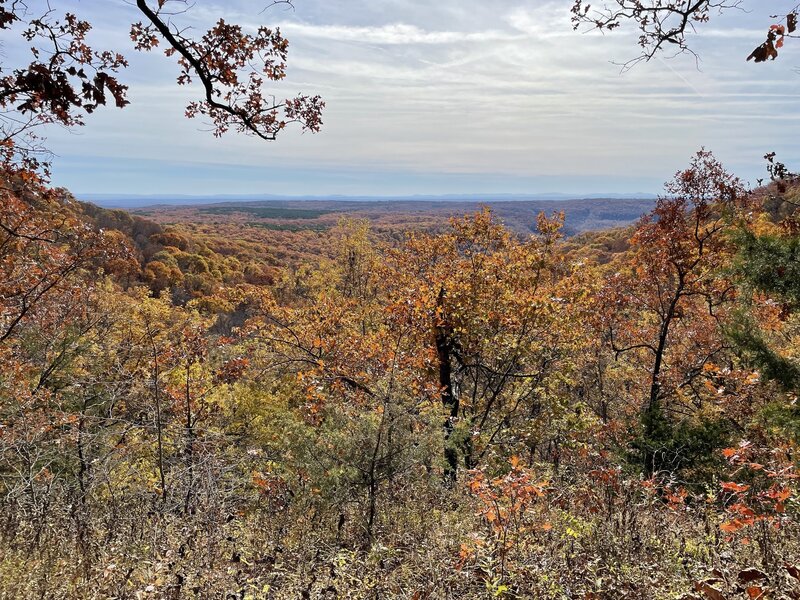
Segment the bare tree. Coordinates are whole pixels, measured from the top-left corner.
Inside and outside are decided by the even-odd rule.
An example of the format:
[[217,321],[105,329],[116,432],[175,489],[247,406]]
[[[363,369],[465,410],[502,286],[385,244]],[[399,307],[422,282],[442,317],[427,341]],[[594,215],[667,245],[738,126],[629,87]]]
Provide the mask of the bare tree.
[[[639,30],[638,44],[641,49],[640,55],[623,63],[623,70],[627,70],[641,62],[650,60],[662,52],[688,53],[698,58],[689,43],[688,36],[697,32],[699,26],[706,24],[714,17],[730,11],[742,9],[742,0],[609,0],[595,7],[585,0],[575,0],[571,10],[573,26],[577,30],[586,25],[590,29],[609,32],[619,28],[626,22],[632,22]],[[793,37],[797,22],[799,4],[785,15],[770,15],[771,19],[779,21],[769,27],[766,41],[755,49],[747,59],[760,62],[777,57],[777,50],[783,47],[784,37]]]

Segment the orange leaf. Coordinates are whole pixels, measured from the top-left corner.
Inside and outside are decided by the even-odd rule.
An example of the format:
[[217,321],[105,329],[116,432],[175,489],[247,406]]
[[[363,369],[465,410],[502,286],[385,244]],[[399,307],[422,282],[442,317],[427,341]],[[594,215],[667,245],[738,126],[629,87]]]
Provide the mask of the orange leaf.
[[763,595],[763,591],[760,587],[754,586],[746,588],[747,595],[750,599],[755,600],[759,598]]
[[744,504],[740,503],[736,503],[729,507],[729,511],[734,512],[749,518],[755,517],[756,514],[753,509]]
[[720,485],[724,490],[738,493],[747,491],[750,486],[742,484],[738,484],[734,482],[724,482]]
[[721,530],[727,533],[733,533],[737,531],[743,527],[744,523],[738,519],[734,519],[733,521],[726,522],[720,525]]
[[783,502],[788,499],[791,495],[791,490],[788,488],[783,488],[776,493],[775,497],[779,502]]

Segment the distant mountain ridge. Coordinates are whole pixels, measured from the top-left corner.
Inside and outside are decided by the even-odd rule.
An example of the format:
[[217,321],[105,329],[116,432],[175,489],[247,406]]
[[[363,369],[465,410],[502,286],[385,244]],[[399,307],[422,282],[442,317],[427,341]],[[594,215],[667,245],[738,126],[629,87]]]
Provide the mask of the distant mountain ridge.
[[96,204],[105,208],[123,208],[128,209],[155,206],[185,206],[239,202],[280,201],[377,202],[415,202],[505,202],[528,201],[609,200],[653,200],[657,198],[657,194],[645,193],[607,193],[573,194],[554,192],[552,193],[522,194],[499,193],[495,194],[456,194],[430,195],[426,194],[383,196],[355,195],[296,195],[257,194],[241,195],[234,194],[216,195],[190,195],[168,194],[139,195],[86,193],[75,195],[78,199]]
[[131,213],[153,219],[161,223],[203,223],[215,226],[237,223],[242,227],[257,227],[278,230],[305,231],[322,231],[333,227],[343,217],[365,219],[378,229],[398,232],[424,229],[432,231],[445,227],[451,218],[473,213],[487,205],[508,228],[524,236],[536,231],[538,214],[563,213],[565,218],[563,233],[571,236],[584,231],[607,229],[628,226],[653,209],[656,199],[592,198],[579,199],[533,200],[486,199],[480,200],[445,199],[425,200],[418,197],[412,200],[357,200],[341,198],[337,200],[242,200],[217,203],[170,205],[162,204],[129,209]]

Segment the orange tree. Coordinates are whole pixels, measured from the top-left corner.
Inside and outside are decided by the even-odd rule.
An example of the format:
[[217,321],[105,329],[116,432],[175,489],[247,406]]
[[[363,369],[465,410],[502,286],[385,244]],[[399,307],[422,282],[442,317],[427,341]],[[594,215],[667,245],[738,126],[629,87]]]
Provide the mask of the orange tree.
[[386,308],[378,271],[380,248],[375,246],[362,222],[342,223],[334,233],[337,258],[305,272],[302,285],[296,287],[290,277],[279,286],[277,303],[265,289],[244,328],[254,353],[254,367],[262,372],[263,382],[255,393],[265,399],[258,410],[269,410],[272,426],[266,442],[281,457],[274,471],[283,473],[297,505],[310,507],[300,511],[298,518],[305,519],[304,513],[330,517],[326,531],[336,531],[337,538],[355,540],[368,547],[390,520],[388,511],[414,501],[417,492],[436,470],[432,461],[431,407],[438,391],[427,375],[432,353],[420,348],[414,330]]
[[698,429],[679,442],[674,438],[673,419],[689,423],[692,416],[703,416],[704,400],[725,394],[718,365],[727,360],[730,345],[718,325],[729,315],[735,296],[735,287],[721,273],[732,253],[726,233],[730,216],[745,200],[745,191],[739,180],[728,174],[710,152],[699,151],[688,169],[678,173],[666,187],[667,195],[659,200],[653,212],[644,218],[631,239],[631,251],[617,262],[598,298],[598,313],[605,340],[618,358],[627,357],[641,372],[640,384],[635,387],[632,402],[641,402],[642,436],[640,442],[641,460],[646,471],[673,470],[708,452],[702,445],[703,436]]

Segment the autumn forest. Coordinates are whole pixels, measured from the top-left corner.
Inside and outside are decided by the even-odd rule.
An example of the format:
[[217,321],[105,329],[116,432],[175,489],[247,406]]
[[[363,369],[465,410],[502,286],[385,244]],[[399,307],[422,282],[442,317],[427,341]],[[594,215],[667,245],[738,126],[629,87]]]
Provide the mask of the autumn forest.
[[[669,174],[658,201],[580,201],[581,222],[555,200],[538,214],[526,204],[425,209],[336,204],[233,204],[127,211],[81,202],[55,182],[42,133],[52,126],[91,127],[91,113],[128,104],[123,55],[88,46],[90,23],[45,5],[41,15],[18,2],[0,0],[0,30],[35,45],[29,66],[1,66],[0,91],[3,130],[0,217],[0,599],[322,599],[459,599],[463,598],[756,600],[800,598],[800,404],[800,177],[770,152],[757,185],[742,181],[709,150],[697,149],[679,172]],[[292,128],[313,133],[323,128],[324,98],[305,95],[277,102],[261,90],[285,77],[288,43],[276,29],[248,31],[222,20],[201,36],[173,22],[195,7],[177,0],[139,1],[131,37],[138,51],[160,50],[178,64],[179,83],[199,93],[186,115],[210,123],[216,136],[251,135],[277,148]],[[574,25],[612,31],[624,23],[638,31],[643,63],[669,45],[690,51],[687,23],[699,26],[735,2],[615,0],[598,12],[578,0],[572,8]],[[748,60],[772,62],[794,39],[797,10],[766,20],[767,37]],[[586,213],[600,206],[625,218]]]

